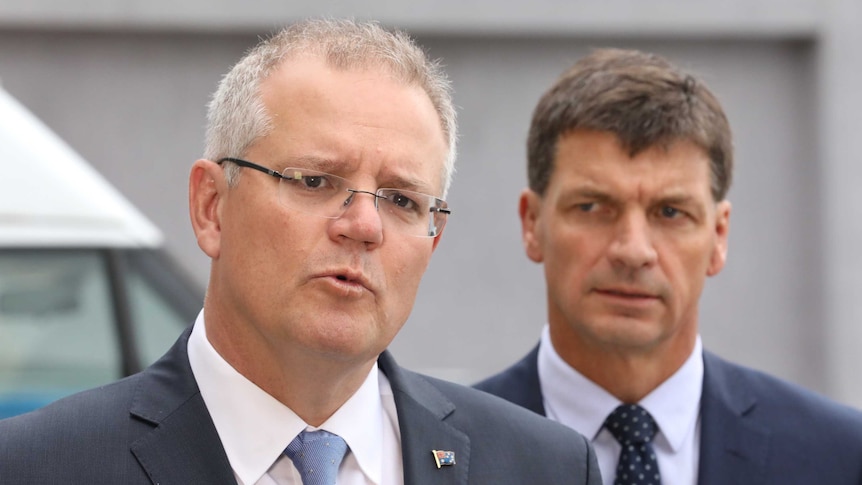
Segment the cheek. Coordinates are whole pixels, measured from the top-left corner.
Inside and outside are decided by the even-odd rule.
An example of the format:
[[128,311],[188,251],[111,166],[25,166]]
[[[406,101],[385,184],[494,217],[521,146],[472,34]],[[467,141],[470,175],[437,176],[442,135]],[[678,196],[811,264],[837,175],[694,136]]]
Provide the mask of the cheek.
[[406,245],[398,250],[397,254],[383,255],[384,273],[388,275],[387,282],[388,293],[391,298],[395,298],[395,304],[407,304],[412,307],[418,287],[430,261],[431,253],[431,244],[426,245]]
[[315,233],[324,238],[324,229],[305,221],[297,220],[289,215],[277,212],[270,217],[240,217],[229,227],[228,250],[232,260],[231,267],[245,275],[249,285],[256,291],[271,293],[287,286],[272,283],[279,280],[286,282],[306,268],[313,254]]
[[664,267],[664,273],[669,280],[675,293],[681,298],[686,300],[697,299],[704,285],[710,263],[712,245],[707,241],[695,241],[692,245],[677,245],[665,248],[662,253],[669,264]]
[[558,274],[566,275],[567,278],[577,278],[579,274],[587,272],[601,259],[603,252],[598,235],[594,237],[583,237],[573,231],[561,231],[556,233],[550,233],[551,237],[547,238],[544,247],[544,265],[547,271]]

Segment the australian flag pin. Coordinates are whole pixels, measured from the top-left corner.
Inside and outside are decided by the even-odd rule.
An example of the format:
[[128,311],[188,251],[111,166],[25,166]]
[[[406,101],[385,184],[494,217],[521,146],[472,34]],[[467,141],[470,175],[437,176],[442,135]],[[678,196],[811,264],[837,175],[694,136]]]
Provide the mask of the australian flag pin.
[[436,464],[438,469],[442,466],[450,466],[455,464],[455,455],[454,451],[432,450]]

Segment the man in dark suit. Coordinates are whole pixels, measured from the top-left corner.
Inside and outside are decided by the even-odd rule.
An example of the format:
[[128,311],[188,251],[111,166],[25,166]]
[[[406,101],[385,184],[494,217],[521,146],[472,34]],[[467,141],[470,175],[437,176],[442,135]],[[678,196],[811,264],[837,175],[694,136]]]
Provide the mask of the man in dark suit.
[[455,115],[446,77],[405,34],[386,31],[373,23],[314,19],[294,25],[254,48],[224,77],[210,105],[206,157],[193,164],[189,183],[190,217],[200,248],[213,260],[203,312],[164,357],[141,374],[64,399],[41,410],[0,423],[0,484],[333,484],[600,484],[596,461],[588,441],[572,430],[484,393],[402,370],[385,350],[408,317],[421,278],[442,233],[449,212],[445,200],[455,155]]
[[475,386],[574,428],[593,441],[605,484],[651,483],[701,485],[753,484],[862,484],[862,414],[770,376],[725,361],[703,349],[698,332],[698,302],[706,277],[717,274],[725,264],[731,205],[726,199],[732,173],[732,145],[728,121],[717,99],[700,80],[652,54],[603,48],[578,61],[543,95],[534,113],[528,139],[529,188],[522,191],[519,208],[524,246],[529,259],[544,265],[549,319],[537,347],[517,364]]

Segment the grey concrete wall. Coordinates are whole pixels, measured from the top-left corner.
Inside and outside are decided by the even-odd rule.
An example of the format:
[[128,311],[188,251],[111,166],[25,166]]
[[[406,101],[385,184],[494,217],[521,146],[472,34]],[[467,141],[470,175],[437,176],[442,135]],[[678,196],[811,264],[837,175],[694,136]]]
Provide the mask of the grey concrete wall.
[[462,125],[459,165],[449,202],[456,209],[424,282],[412,317],[392,347],[401,362],[410,367],[467,383],[505,366],[534,345],[545,318],[542,270],[526,260],[521,247],[515,200],[525,181],[524,139],[532,106],[560,71],[593,46],[614,45],[656,51],[701,73],[724,102],[735,131],[738,165],[733,189],[729,264],[723,273],[708,283],[700,313],[705,346],[739,362],[758,367],[856,405],[862,405],[862,386],[854,377],[861,359],[854,347],[859,340],[858,264],[853,257],[862,236],[855,186],[861,174],[851,142],[860,125],[861,100],[852,95],[862,67],[854,24],[860,12],[852,0],[833,0],[825,11],[812,1],[758,2],[653,2],[645,9],[642,2],[541,2],[501,4],[420,3],[412,8],[375,1],[360,14],[335,5],[292,2],[289,13],[281,2],[189,2],[179,5],[157,2],[68,2],[0,0],[0,79],[6,89],[19,98],[107,176],[165,231],[170,252],[203,283],[209,265],[196,246],[185,214],[187,168],[201,153],[206,100],[220,77],[257,38],[291,17],[325,14],[368,16],[413,30],[434,57],[442,57],[454,81]]

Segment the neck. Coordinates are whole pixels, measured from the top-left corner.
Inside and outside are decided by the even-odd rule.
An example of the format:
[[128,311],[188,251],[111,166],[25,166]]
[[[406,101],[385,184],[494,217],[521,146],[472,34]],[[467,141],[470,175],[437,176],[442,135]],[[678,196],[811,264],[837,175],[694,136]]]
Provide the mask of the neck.
[[692,332],[690,338],[676,338],[647,349],[616,346],[572,336],[555,330],[552,324],[551,329],[551,340],[558,355],[570,366],[624,403],[634,404],[640,401],[675,373],[685,362],[693,351],[697,332]]
[[289,408],[307,424],[318,427],[333,415],[363,385],[376,360],[359,362],[334,355],[317,352],[298,346],[294,348],[274,347],[254,333],[242,332],[239,325],[224,324],[226,320],[210,313],[205,313],[207,338],[215,350],[237,371],[267,393]]
[[297,359],[293,362],[287,362],[292,359],[278,359],[277,363],[267,364],[261,359],[257,359],[242,369],[235,367],[246,377],[290,409],[309,425],[318,427],[331,417],[338,409],[354,395],[366,380],[373,366],[373,361],[358,366],[354,364],[344,365],[334,364],[326,359]]

